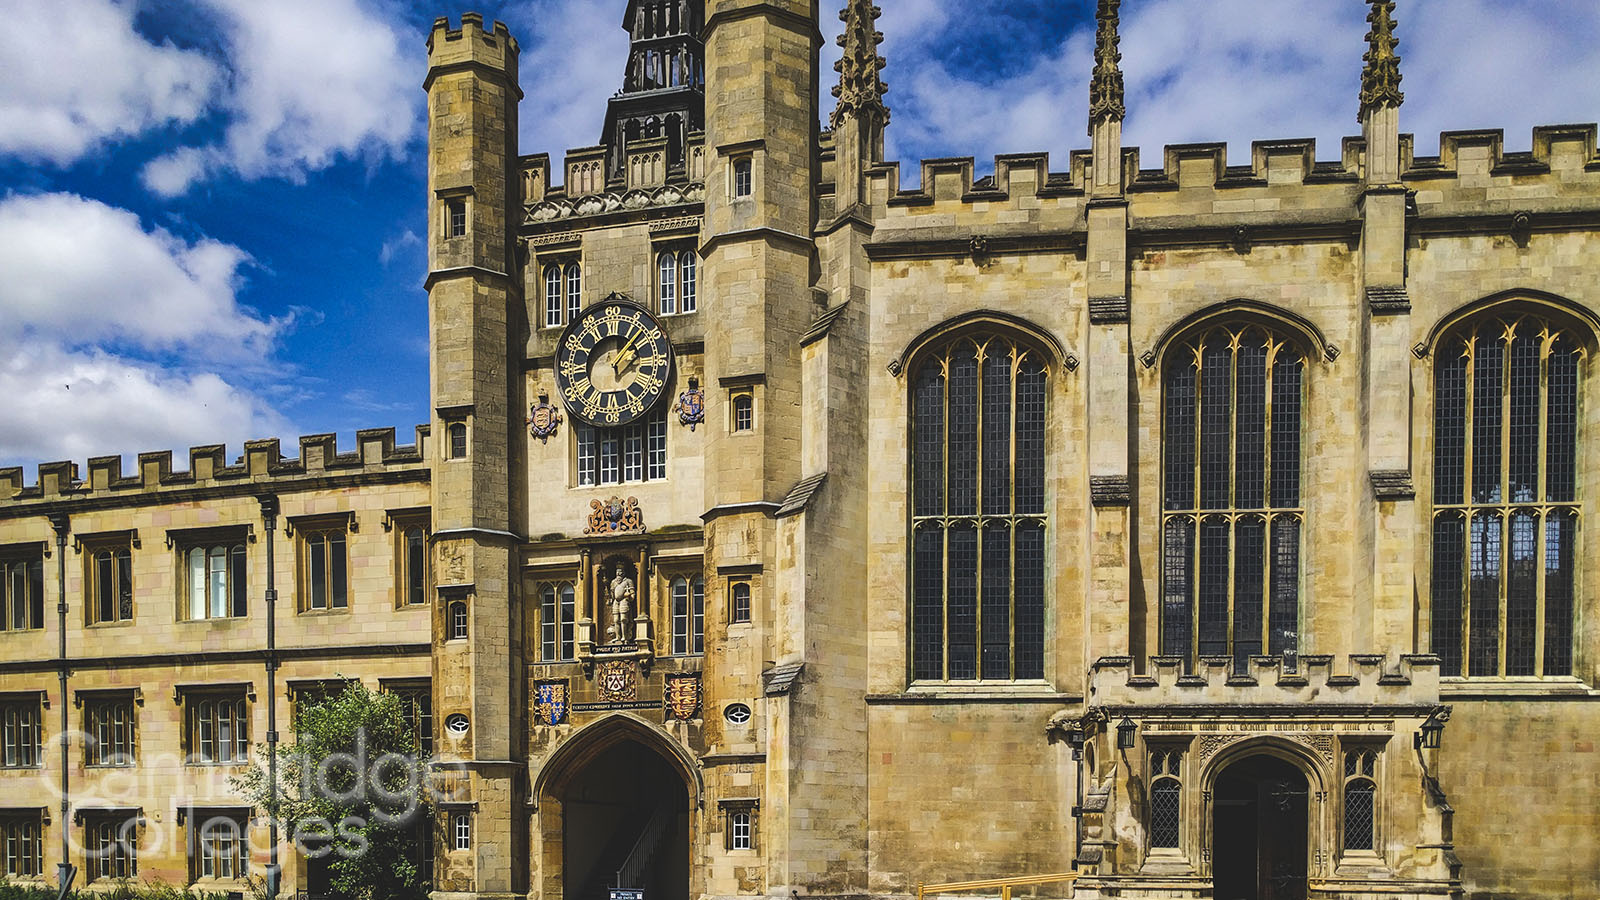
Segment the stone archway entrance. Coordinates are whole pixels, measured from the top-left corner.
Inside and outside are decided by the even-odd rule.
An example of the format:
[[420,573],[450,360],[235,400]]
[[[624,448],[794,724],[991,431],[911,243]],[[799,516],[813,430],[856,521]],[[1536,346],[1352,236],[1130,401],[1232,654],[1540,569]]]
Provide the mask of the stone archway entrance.
[[1308,780],[1300,768],[1275,756],[1260,754],[1246,757],[1229,765],[1216,777],[1212,804],[1213,850],[1212,869],[1215,900],[1307,900],[1308,815]]
[[635,740],[622,740],[595,754],[567,777],[560,789],[562,900],[607,900],[609,889],[617,887],[644,890],[646,900],[686,900],[689,896],[689,789],[673,766],[653,749]]

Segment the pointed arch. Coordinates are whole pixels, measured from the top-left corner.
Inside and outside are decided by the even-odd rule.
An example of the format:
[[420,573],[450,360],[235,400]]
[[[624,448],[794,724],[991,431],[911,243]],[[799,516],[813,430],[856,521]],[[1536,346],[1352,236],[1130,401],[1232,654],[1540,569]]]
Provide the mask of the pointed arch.
[[1258,324],[1279,333],[1286,333],[1300,343],[1307,357],[1319,357],[1332,363],[1340,354],[1340,349],[1328,340],[1320,327],[1306,317],[1287,309],[1247,298],[1238,298],[1210,305],[1175,322],[1162,332],[1151,349],[1142,354],[1141,359],[1146,368],[1154,368],[1186,336],[1223,321]]
[[559,795],[570,781],[585,769],[589,763],[614,746],[629,741],[641,744],[657,753],[681,776],[687,789],[691,811],[703,805],[705,786],[698,762],[671,736],[640,717],[624,712],[615,712],[580,728],[558,747],[540,768],[534,777],[530,795],[536,807],[548,795]]
[[1600,341],[1600,313],[1585,305],[1553,293],[1532,289],[1515,288],[1494,293],[1465,303],[1443,316],[1431,327],[1425,340],[1413,350],[1419,358],[1425,358],[1435,352],[1440,342],[1466,322],[1504,306],[1514,306],[1562,321],[1583,336],[1583,343],[1593,350]]
[[1209,760],[1200,774],[1200,789],[1204,792],[1214,791],[1218,777],[1232,765],[1254,756],[1270,756],[1289,763],[1301,771],[1312,791],[1326,791],[1330,782],[1330,765],[1310,747],[1299,742],[1268,734],[1252,736],[1228,745]]
[[1044,355],[1051,370],[1063,364],[1070,368],[1076,364],[1061,341],[1048,330],[1024,318],[1012,314],[994,310],[975,310],[946,320],[930,327],[915,337],[889,365],[891,373],[897,376],[905,372],[910,363],[925,348],[970,331],[993,330],[1020,332],[1018,336],[1035,345]]

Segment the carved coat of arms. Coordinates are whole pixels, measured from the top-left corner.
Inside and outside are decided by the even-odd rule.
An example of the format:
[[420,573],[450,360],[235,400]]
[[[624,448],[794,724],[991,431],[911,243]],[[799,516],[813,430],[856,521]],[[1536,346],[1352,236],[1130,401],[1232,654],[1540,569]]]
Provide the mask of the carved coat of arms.
[[624,500],[618,497],[613,497],[603,502],[597,499],[590,501],[591,509],[584,532],[585,535],[602,535],[640,533],[644,530],[642,514],[636,498],[630,496]]
[[705,420],[706,404],[705,391],[699,387],[698,378],[689,378],[689,388],[680,393],[678,400],[674,407],[674,411],[678,413],[680,424],[688,426],[693,432],[697,425]]
[[540,723],[546,725],[556,725],[565,724],[567,720],[568,705],[567,684],[563,682],[547,682],[538,684],[536,690],[536,712]]
[[596,677],[599,696],[602,702],[613,702],[630,701],[636,699],[637,689],[637,681],[635,667],[631,661],[623,660],[611,660],[598,667]]
[[700,677],[696,675],[686,675],[667,678],[665,704],[670,718],[677,720],[689,720],[695,718],[700,711],[702,694],[702,685]]
[[549,438],[556,434],[563,420],[560,410],[549,402],[548,393],[540,392],[539,402],[531,406],[529,418],[527,420],[532,435],[547,443]]

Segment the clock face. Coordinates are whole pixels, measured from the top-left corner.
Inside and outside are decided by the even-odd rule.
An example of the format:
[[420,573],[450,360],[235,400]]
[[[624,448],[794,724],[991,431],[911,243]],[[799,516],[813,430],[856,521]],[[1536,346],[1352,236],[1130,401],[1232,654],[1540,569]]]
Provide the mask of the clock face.
[[627,300],[608,300],[588,307],[564,330],[556,351],[556,379],[559,393],[571,414],[586,423],[604,428],[634,422],[654,407],[665,394],[672,367],[672,350],[669,337],[650,312]]

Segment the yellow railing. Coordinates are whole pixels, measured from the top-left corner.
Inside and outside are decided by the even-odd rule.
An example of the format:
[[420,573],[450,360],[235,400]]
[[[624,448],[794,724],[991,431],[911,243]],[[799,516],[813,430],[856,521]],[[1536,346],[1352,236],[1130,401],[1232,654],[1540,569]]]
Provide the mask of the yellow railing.
[[981,890],[999,888],[1001,900],[1011,900],[1012,887],[1061,882],[1073,882],[1081,873],[1073,872],[1032,876],[934,884],[918,883],[917,900],[924,900],[924,894],[940,894],[961,891]]

